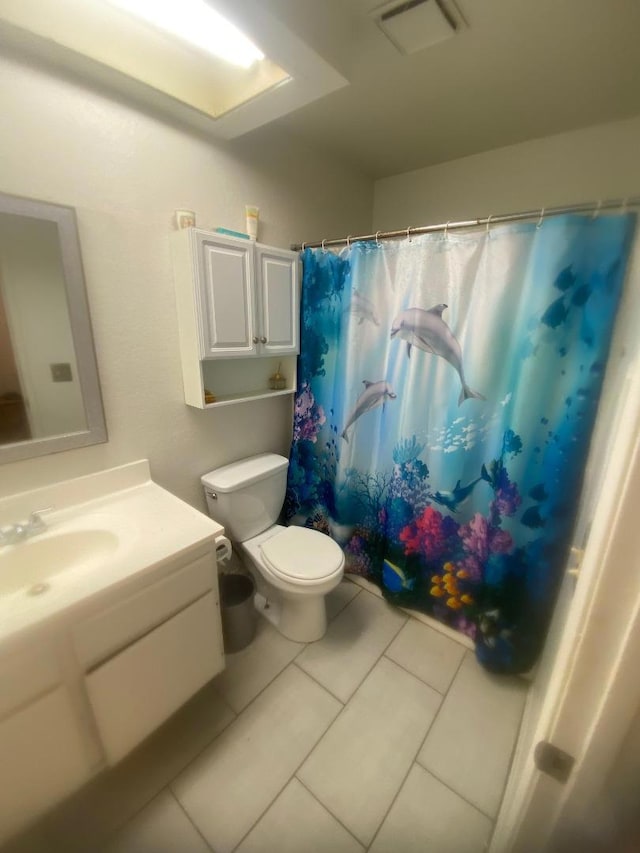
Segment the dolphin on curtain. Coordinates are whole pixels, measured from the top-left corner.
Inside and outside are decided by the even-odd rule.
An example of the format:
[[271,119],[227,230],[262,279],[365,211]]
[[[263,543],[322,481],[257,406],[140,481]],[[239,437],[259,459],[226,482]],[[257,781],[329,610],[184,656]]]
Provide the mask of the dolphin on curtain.
[[371,382],[367,380],[362,380],[365,386],[365,390],[359,397],[354,408],[349,417],[341,435],[341,436],[348,444],[348,439],[347,430],[359,417],[372,409],[385,404],[387,399],[396,399],[397,396],[390,384],[385,381]]
[[461,348],[456,338],[442,318],[442,313],[448,306],[444,304],[439,304],[428,310],[417,308],[411,308],[401,312],[394,320],[391,331],[391,338],[398,337],[407,341],[407,354],[409,358],[412,345],[428,353],[441,357],[452,365],[459,375],[462,386],[458,402],[459,406],[465,399],[472,398],[482,400],[486,399],[483,395],[469,388],[465,381],[464,374]]
[[366,320],[376,326],[380,326],[380,321],[376,312],[373,302],[356,289],[354,289],[350,304],[345,310],[358,318],[358,325],[360,325]]

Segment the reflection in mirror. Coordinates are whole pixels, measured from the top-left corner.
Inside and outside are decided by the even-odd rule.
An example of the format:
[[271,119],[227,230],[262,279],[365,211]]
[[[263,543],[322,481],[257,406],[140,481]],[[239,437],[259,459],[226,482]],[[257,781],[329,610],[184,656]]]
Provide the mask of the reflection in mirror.
[[0,194],[0,461],[5,462],[105,441],[106,435],[74,213],[73,209]]

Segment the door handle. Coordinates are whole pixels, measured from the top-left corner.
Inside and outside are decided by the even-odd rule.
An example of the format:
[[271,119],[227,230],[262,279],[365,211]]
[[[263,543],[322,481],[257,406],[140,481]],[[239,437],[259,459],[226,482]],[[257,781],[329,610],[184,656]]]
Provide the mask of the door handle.
[[260,339],[260,340],[262,344],[266,344],[267,342],[267,338],[264,336],[263,335]]
[[253,336],[252,340],[254,344],[257,344],[259,339],[258,338],[257,336]]

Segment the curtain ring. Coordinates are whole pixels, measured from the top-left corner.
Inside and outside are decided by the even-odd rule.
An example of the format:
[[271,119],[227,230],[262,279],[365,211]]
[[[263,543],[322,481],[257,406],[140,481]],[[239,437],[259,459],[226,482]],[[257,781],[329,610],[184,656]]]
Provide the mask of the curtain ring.
[[410,235],[410,231],[411,229],[409,225],[406,230],[406,234],[408,242],[412,242]]
[[304,252],[306,247],[306,242],[303,242],[301,245],[301,251]]
[[375,236],[376,244],[379,248],[381,245],[381,244],[379,240],[379,234],[382,232],[378,231],[377,231]]
[[350,249],[351,243],[351,235],[348,235],[346,239],[346,243],[347,249]]
[[326,238],[321,241],[321,248],[323,252],[326,252],[325,244],[326,242]]
[[538,229],[542,227],[545,211],[545,210],[544,206],[541,210],[538,222],[537,221],[536,228]]
[[622,214],[626,214],[627,212],[628,205],[629,199],[630,198],[626,197],[622,200],[621,210],[620,213]]
[[447,222],[444,229],[444,238],[446,239],[448,236],[448,231],[450,223],[450,221],[447,221]]
[[599,200],[592,215],[592,219],[596,219],[599,215],[600,211],[602,207],[602,200]]
[[489,234],[491,221],[492,219],[492,215],[489,215],[487,219],[486,226],[486,233]]

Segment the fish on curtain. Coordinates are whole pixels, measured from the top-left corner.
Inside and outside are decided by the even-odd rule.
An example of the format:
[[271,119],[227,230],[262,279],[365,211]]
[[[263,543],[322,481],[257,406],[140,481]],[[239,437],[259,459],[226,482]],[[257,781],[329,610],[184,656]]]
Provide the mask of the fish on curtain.
[[475,639],[478,660],[493,671],[522,672],[530,668],[541,648],[569,548],[587,454],[636,218],[634,214],[611,216],[561,216],[536,224],[495,226],[490,232],[432,235],[381,243],[355,243],[340,253],[307,249],[303,254],[301,348],[285,514],[290,522],[313,527],[331,535],[345,550],[347,570],[377,583],[391,602],[424,612]]

